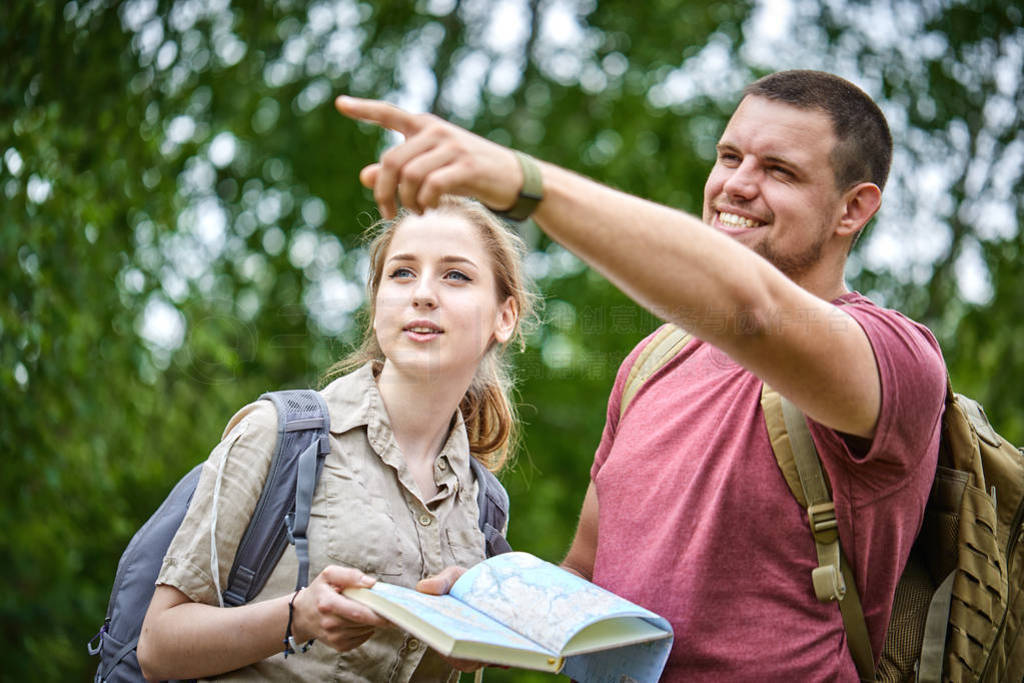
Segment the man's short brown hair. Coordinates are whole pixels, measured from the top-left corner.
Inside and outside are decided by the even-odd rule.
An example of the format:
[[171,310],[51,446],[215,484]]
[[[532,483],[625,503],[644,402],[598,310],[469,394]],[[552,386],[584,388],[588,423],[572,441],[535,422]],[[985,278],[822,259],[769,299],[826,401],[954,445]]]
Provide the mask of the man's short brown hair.
[[825,72],[806,70],[791,70],[770,74],[748,85],[743,92],[743,96],[756,96],[792,105],[804,109],[816,109],[825,113],[831,121],[836,139],[830,158],[837,187],[841,192],[860,182],[871,182],[884,190],[891,163],[893,146],[892,137],[884,115],[872,99],[858,87],[846,80]]

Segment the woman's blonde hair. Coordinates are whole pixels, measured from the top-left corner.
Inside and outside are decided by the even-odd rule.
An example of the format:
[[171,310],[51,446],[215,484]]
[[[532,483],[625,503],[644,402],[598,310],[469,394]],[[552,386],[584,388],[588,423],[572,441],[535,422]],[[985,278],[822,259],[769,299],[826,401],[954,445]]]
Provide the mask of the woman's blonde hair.
[[[536,297],[525,274],[523,263],[526,247],[522,239],[480,203],[462,197],[444,196],[432,211],[462,217],[477,229],[491,258],[498,301],[504,301],[510,296],[514,301],[517,318],[514,332],[507,343],[492,345],[483,358],[468,389],[459,406],[466,426],[471,454],[492,471],[500,470],[518,444],[519,432],[517,414],[511,396],[514,384],[504,352],[511,342],[523,349],[524,328],[534,321]],[[361,344],[355,351],[331,366],[327,373],[328,378],[354,370],[369,361],[384,361],[384,356],[373,329],[373,323],[376,312],[376,297],[383,275],[384,261],[397,227],[413,213],[402,209],[393,220],[383,220],[368,229],[370,266],[367,284],[368,306],[366,323]]]

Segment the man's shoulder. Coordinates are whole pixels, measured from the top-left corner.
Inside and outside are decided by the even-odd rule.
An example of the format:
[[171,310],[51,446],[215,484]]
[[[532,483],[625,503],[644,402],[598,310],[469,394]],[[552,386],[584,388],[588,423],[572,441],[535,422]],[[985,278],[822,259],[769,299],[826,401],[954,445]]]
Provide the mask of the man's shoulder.
[[890,400],[882,402],[892,407],[899,403],[921,407],[925,412],[932,411],[940,414],[945,396],[947,371],[941,348],[935,336],[927,326],[894,309],[880,306],[858,293],[852,293],[843,308],[864,330],[874,353],[884,394],[891,396],[897,395],[914,398],[903,402]]
[[913,319],[901,311],[878,304],[862,294],[855,291],[842,296],[833,303],[842,306],[844,311],[851,315],[865,330],[874,343],[873,329],[878,327],[919,337],[926,345],[931,347],[941,356],[938,343],[934,335],[926,325]]

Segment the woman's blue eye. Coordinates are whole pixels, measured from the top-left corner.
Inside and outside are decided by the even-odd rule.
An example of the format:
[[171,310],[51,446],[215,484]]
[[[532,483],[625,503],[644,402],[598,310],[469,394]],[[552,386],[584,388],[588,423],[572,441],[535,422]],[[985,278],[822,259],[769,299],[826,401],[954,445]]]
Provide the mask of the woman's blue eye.
[[405,267],[401,267],[394,270],[388,277],[392,279],[410,277],[413,275],[411,270]]
[[470,277],[460,271],[454,270],[446,273],[445,277],[448,278],[466,281],[471,281]]

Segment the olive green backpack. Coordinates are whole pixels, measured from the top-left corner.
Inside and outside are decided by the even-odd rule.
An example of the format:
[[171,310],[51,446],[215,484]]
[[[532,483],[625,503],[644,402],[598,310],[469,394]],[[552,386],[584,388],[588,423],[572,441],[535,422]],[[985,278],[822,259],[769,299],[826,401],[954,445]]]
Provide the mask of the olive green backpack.
[[[801,411],[771,388],[763,386],[761,402],[775,458],[793,495],[808,511],[808,521],[817,546],[819,567],[812,571],[812,581],[818,600],[839,602],[850,650],[862,681],[974,682],[1022,681],[1024,670],[1024,543],[1018,543],[1024,530],[1024,449],[1015,448],[993,430],[980,403],[954,392],[948,382],[937,470],[921,529],[897,588],[883,652],[875,663],[857,589],[841,546],[829,485]],[[620,417],[645,382],[689,342],[692,335],[673,325],[663,325],[640,354],[627,376],[620,405]]]

